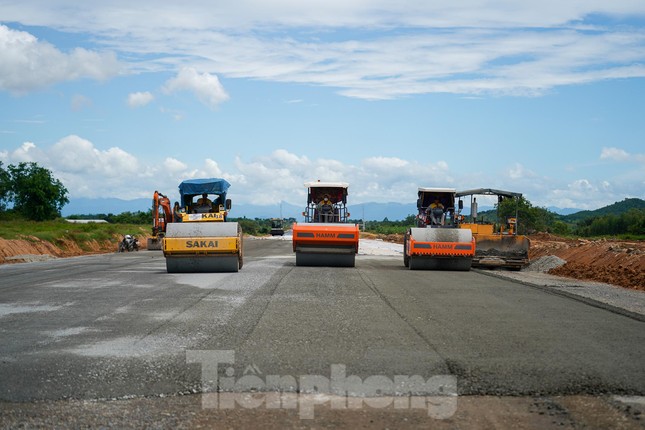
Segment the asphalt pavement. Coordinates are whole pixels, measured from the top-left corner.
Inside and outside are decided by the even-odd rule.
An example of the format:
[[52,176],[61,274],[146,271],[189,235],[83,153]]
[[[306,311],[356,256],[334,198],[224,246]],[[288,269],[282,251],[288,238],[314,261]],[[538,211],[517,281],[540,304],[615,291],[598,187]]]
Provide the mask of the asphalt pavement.
[[433,411],[438,414],[456,413],[454,399],[466,396],[538,396],[618,396],[640,399],[645,395],[645,328],[642,320],[565,296],[551,294],[516,281],[489,276],[478,272],[432,272],[407,270],[396,255],[358,255],[355,268],[296,267],[289,240],[246,240],[244,266],[240,272],[223,274],[167,274],[162,252],[148,251],[91,256],[0,266],[0,399],[5,402],[64,401],[128,401],[134,399],[174,397],[202,393],[283,393],[301,396],[336,396],[341,403],[353,398],[400,398],[404,396],[434,396],[444,401]]

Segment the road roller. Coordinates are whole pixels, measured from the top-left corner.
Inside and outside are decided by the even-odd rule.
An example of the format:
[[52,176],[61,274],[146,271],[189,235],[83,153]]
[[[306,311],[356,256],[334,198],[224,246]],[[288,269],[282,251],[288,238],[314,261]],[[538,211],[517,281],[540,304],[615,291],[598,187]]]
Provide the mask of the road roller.
[[404,237],[404,265],[412,270],[444,270],[467,271],[471,268],[476,246],[471,230],[458,228],[462,218],[459,213],[463,207],[463,202],[459,201],[458,209],[455,209],[456,190],[451,188],[424,188],[418,188],[416,227],[409,228]]
[[292,229],[293,239],[293,250],[296,254],[296,266],[312,266],[355,267],[355,256],[358,251],[359,241],[359,225],[349,222],[350,214],[347,210],[347,198],[349,184],[344,182],[326,182],[316,181],[304,183],[307,190],[307,206],[303,212],[304,222],[300,223],[294,223]]
[[180,201],[175,204],[171,218],[171,222],[167,222],[162,246],[168,273],[203,272],[237,272],[243,267],[243,250],[242,231],[239,223],[226,220],[231,207],[231,200],[225,197],[230,184],[226,180],[218,178],[207,178],[205,179],[194,179],[183,181],[179,186]]

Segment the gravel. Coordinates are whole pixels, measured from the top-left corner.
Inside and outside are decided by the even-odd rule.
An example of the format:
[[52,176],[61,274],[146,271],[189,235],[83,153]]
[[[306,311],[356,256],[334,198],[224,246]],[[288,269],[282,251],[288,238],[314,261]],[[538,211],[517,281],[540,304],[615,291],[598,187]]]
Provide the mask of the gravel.
[[538,272],[545,273],[552,269],[559,267],[565,264],[567,261],[556,256],[543,256],[531,262],[525,270],[532,272]]

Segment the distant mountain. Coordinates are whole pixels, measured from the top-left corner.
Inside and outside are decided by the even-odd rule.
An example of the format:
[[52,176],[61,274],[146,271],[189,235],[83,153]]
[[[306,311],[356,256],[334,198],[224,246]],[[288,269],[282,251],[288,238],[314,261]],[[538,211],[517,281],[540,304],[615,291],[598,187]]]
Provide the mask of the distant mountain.
[[586,210],[577,212],[563,217],[563,221],[574,223],[586,219],[612,214],[619,215],[628,211],[631,209],[645,209],[645,200],[637,198],[627,198],[624,200],[592,211]]
[[565,216],[573,214],[581,211],[581,209],[573,208],[561,208],[553,206],[547,207],[547,211],[548,210],[557,214]]
[[[107,214],[119,214],[125,212],[136,212],[140,211],[145,212],[150,210],[152,206],[152,198],[148,199],[142,198],[143,199],[124,200],[116,198],[95,199],[87,198],[81,198],[77,199],[73,199],[65,206],[61,212],[63,217],[74,215]],[[248,204],[241,204],[237,205],[233,201],[231,216],[236,218],[240,217],[255,218],[269,218],[280,217],[281,212],[281,208],[280,204],[263,206]],[[282,217],[287,218],[293,217],[297,219],[302,217],[301,213],[303,208],[283,202],[282,205]]]
[[273,205],[235,204],[234,201],[232,207],[230,214],[231,217],[238,218],[246,217],[250,219],[261,218],[259,219],[278,218],[281,216],[286,219],[293,218],[299,221],[302,219],[302,215],[303,207],[294,205],[284,202]]
[[416,203],[402,204],[404,203],[387,202],[389,203],[368,203],[353,205],[348,205],[348,210],[350,213],[350,218],[354,220],[359,220],[363,219],[367,221],[382,221],[386,218],[391,221],[396,221],[405,219],[410,215],[415,215],[417,212]]
[[[71,200],[62,210],[62,216],[100,214],[119,214],[125,212],[149,211],[152,204],[152,199],[144,199],[125,200],[114,198],[98,199],[80,198]],[[417,213],[416,203],[398,203],[394,202],[382,203],[372,202],[347,206],[352,220],[381,221],[386,218],[391,221],[399,221]],[[304,206],[293,205],[285,202],[269,205],[237,204],[233,203],[231,216],[237,218],[245,217],[250,219],[259,218],[263,219],[280,217],[281,213],[283,218],[294,218],[298,221],[302,221],[302,213]],[[645,201],[637,198],[632,198],[592,211],[581,211],[577,209],[569,208],[562,209],[553,207],[547,209],[563,216],[562,220],[569,222],[576,222],[581,219],[603,215],[611,213],[618,214],[625,212],[631,208],[645,208]],[[480,206],[478,212],[482,215],[495,208]],[[470,209],[466,206],[461,212],[465,215],[470,215]]]
[[[119,214],[125,212],[135,212],[140,211],[144,212],[150,210],[152,203],[152,199],[143,199],[124,200],[116,198],[95,199],[87,198],[71,199],[62,211],[62,216],[100,214]],[[390,220],[401,220],[412,214],[416,214],[416,204],[386,203],[366,203],[358,205],[349,205],[348,209],[352,219],[360,219],[364,218],[369,221],[381,221],[386,217]],[[294,218],[301,222],[304,205],[300,206],[294,205],[284,202],[272,205],[236,204],[233,202],[231,216],[235,218],[245,217],[250,219],[259,218],[276,218],[281,216],[285,218]]]

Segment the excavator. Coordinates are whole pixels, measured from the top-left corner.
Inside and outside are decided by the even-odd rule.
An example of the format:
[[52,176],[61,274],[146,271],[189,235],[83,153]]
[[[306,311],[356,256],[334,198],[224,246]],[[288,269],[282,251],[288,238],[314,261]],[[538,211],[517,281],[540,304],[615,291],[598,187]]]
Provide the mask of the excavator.
[[461,219],[460,212],[464,205],[461,201],[456,211],[454,206],[456,190],[451,188],[433,188],[419,187],[418,192],[417,207],[418,213],[416,217],[417,226],[409,229],[404,236],[404,265],[412,270],[445,270],[466,271],[470,270],[475,252],[475,241],[471,231],[467,229],[461,229],[459,224]]
[[355,267],[355,256],[358,251],[359,241],[359,226],[348,221],[350,215],[346,207],[349,184],[344,182],[326,182],[316,181],[304,183],[307,190],[307,205],[302,214],[304,218],[304,223],[294,223],[292,229],[293,239],[293,250],[296,255],[296,266],[304,266]]
[[[527,236],[517,234],[518,218],[518,203],[523,194],[519,193],[488,188],[482,188],[457,192],[456,196],[461,200],[462,197],[470,197],[471,214],[468,221],[460,224],[461,228],[471,230],[475,239],[477,247],[473,262],[473,267],[498,268],[504,268],[514,270],[519,270],[529,264],[529,255],[530,241]],[[485,221],[478,216],[478,204],[476,200],[477,195],[497,197],[497,223]],[[499,204],[506,199],[513,199],[515,203],[515,216],[510,217],[500,223]]]
[[227,221],[228,212],[231,208],[231,200],[225,197],[230,184],[226,180],[218,178],[184,180],[179,186],[180,199],[171,210],[166,196],[155,191],[155,201],[162,210],[165,216],[159,217],[159,208],[155,216],[156,238],[161,240],[168,273],[201,272],[237,272],[243,267],[242,231],[240,225],[236,222]]
[[147,239],[147,250],[162,250],[162,243],[166,230],[166,226],[168,222],[172,222],[173,214],[170,204],[170,199],[162,193],[155,191],[153,197],[152,211],[153,217],[152,237]]

